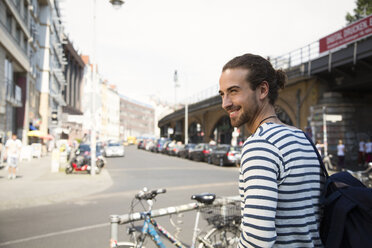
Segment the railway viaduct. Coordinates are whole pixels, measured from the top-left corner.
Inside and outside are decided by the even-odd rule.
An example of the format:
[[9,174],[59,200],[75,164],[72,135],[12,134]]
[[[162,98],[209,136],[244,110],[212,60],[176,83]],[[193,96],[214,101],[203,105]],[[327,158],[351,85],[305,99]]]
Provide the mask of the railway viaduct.
[[[329,49],[324,52],[324,39],[283,56],[270,60],[275,68],[284,68],[288,77],[288,82],[284,90],[280,90],[277,102],[277,112],[280,119],[284,122],[302,129],[316,139],[324,140],[324,125],[326,123],[328,152],[335,154],[338,140],[343,139],[347,151],[346,158],[354,162],[358,153],[358,143],[360,139],[369,139],[372,135],[372,36],[367,36],[334,49]],[[238,142],[245,139],[249,134],[244,126],[237,129],[232,128],[227,114],[223,110],[221,106],[222,101],[216,89],[215,95],[203,100],[188,105],[188,132],[189,142],[209,142],[212,138],[219,143],[230,143],[233,137],[237,137]],[[157,124],[161,129],[161,135],[165,137],[169,136],[174,139],[184,141],[185,108],[181,108],[161,119]],[[171,129],[172,133],[167,133]]]

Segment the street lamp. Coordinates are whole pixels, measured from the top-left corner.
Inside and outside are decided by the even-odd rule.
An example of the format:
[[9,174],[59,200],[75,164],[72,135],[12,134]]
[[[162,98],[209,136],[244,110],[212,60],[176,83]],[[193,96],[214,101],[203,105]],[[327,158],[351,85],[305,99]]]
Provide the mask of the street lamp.
[[174,81],[175,85],[174,83],[175,91],[175,101],[174,103],[176,109],[177,107],[177,87],[181,86],[178,84],[178,74],[176,69],[174,72]]
[[119,9],[125,2],[122,0],[110,0],[110,2],[113,6],[115,9]]

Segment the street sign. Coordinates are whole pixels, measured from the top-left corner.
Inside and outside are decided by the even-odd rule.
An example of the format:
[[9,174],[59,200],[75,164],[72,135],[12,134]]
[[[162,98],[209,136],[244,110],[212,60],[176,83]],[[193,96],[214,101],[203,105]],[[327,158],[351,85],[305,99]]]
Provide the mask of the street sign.
[[341,121],[342,121],[342,115],[332,115],[326,114],[325,117],[326,121],[334,122]]
[[343,45],[349,44],[355,41],[366,37],[372,35],[372,14],[358,21],[353,23],[348,26],[333,33],[319,40],[319,53],[320,53],[339,47]]

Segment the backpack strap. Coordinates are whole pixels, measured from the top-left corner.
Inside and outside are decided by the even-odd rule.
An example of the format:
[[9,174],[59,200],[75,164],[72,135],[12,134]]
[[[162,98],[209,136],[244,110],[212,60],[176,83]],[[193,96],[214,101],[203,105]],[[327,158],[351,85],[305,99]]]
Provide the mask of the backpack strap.
[[313,147],[314,150],[318,158],[320,164],[320,168],[321,167],[326,178],[327,180],[329,177],[328,173],[325,167],[322,159],[320,154],[319,154],[318,150],[311,139],[306,135],[306,132],[305,134],[304,132],[305,136]]

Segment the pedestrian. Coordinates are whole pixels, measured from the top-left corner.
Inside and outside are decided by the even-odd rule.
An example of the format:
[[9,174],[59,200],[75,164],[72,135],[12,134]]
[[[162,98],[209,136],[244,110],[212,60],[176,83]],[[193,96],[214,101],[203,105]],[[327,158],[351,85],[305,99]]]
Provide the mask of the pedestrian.
[[363,166],[365,162],[365,156],[366,144],[364,139],[361,139],[359,143],[358,161],[358,166]]
[[322,144],[320,140],[317,140],[315,145],[318,151],[322,158],[323,156],[322,148],[323,149],[324,149],[324,145]]
[[5,159],[5,154],[4,156],[5,151],[4,151],[5,149],[3,143],[3,139],[4,138],[0,137],[0,168],[2,168],[4,159]]
[[219,83],[220,88],[219,93],[222,98],[222,106],[229,115],[232,127],[239,127],[244,124],[251,135],[247,139],[243,145],[239,181],[239,192],[241,197],[242,217],[240,241],[238,247],[322,247],[319,231],[320,221],[320,197],[322,193],[322,186],[325,179],[316,154],[315,150],[303,131],[296,128],[282,123],[276,115],[274,105],[277,98],[279,89],[283,89],[286,82],[286,76],[283,70],[275,70],[269,61],[257,55],[245,54],[229,61],[223,68]]
[[341,138],[338,142],[337,148],[338,164],[339,169],[345,168],[344,167],[345,151],[345,144],[344,146],[343,142]]
[[371,162],[372,162],[372,143],[371,138],[369,138],[365,146],[366,148],[366,162],[367,164]]
[[16,177],[16,172],[18,165],[22,147],[22,142],[18,139],[16,134],[13,134],[11,139],[7,140],[6,144],[5,145],[6,150],[5,154],[9,168],[8,169],[8,179],[15,179]]

